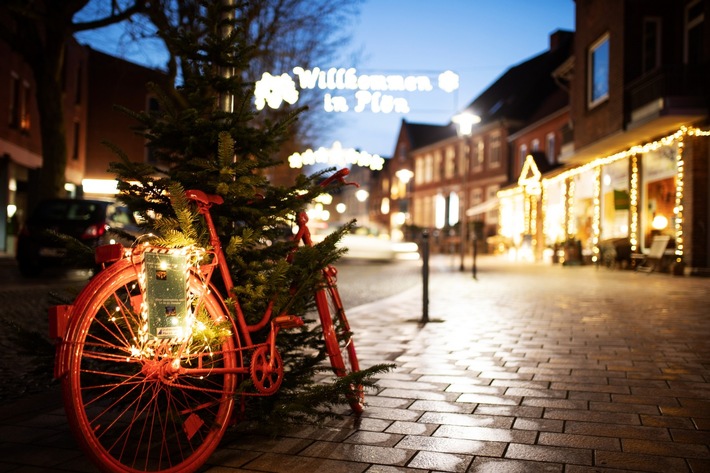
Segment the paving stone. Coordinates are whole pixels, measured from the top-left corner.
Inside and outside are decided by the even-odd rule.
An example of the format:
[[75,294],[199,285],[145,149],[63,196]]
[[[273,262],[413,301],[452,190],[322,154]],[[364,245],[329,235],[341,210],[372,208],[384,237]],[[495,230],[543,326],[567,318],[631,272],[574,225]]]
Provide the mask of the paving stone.
[[423,419],[420,419],[420,422],[408,422],[398,421],[394,422],[387,428],[386,432],[409,435],[430,435],[438,426],[435,424],[430,424],[424,423]]
[[433,436],[438,437],[458,438],[462,439],[479,440],[513,443],[534,443],[537,436],[537,432],[521,430],[505,429],[498,429],[486,427],[454,426],[448,425],[442,425],[434,432]]
[[367,468],[369,462],[337,461],[331,459],[317,458],[311,458],[307,456],[291,456],[275,454],[265,454],[252,461],[243,466],[250,471],[266,471],[276,473],[310,473],[322,471],[332,473],[363,473]]
[[466,455],[459,455],[437,452],[422,451],[417,453],[409,463],[410,467],[418,468],[440,472],[465,472],[473,457]]
[[[273,439],[245,426],[230,430],[219,449],[210,457],[205,472],[350,473],[486,472],[491,473],[605,473],[636,472],[708,473],[710,464],[710,325],[706,322],[710,300],[710,280],[579,267],[515,264],[491,257],[481,260],[478,280],[446,267],[433,270],[430,288],[430,312],[437,320],[428,324],[415,323],[421,314],[421,287],[347,312],[357,338],[361,367],[396,360],[397,369],[378,375],[378,388],[366,391],[366,411],[357,419],[345,405],[337,410],[345,416],[319,426],[301,425]],[[53,400],[0,406],[0,470],[93,472],[69,434],[56,387]]]
[[569,464],[588,465],[592,465],[593,457],[593,451],[589,449],[558,447],[535,445],[510,444],[505,454],[505,458],[521,459],[535,461],[539,461]]
[[546,462],[540,462],[513,460],[508,459],[503,460],[481,457],[476,457],[469,468],[468,473],[562,473],[565,465]]
[[299,457],[303,456],[308,457],[316,457],[339,460],[360,462],[369,464],[374,463],[388,465],[405,465],[408,460],[414,455],[415,451],[405,446],[400,445],[396,448],[385,447],[366,445],[324,442],[319,441],[312,444],[300,453]]
[[668,457],[620,452],[604,451],[600,450],[595,452],[595,465],[632,471],[667,473],[671,472],[676,473],[685,473],[690,471],[688,465],[684,459],[676,457]]
[[502,456],[505,449],[506,444],[500,442],[478,441],[459,439],[453,439],[440,437],[416,436],[410,435],[405,437],[396,447],[412,450],[422,450],[438,452],[450,453],[471,454],[489,456]]

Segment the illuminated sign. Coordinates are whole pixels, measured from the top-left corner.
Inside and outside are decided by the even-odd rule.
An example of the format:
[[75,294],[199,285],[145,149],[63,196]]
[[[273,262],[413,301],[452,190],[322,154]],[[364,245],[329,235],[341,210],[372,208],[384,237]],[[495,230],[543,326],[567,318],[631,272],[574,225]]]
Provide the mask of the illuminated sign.
[[351,148],[343,148],[341,143],[336,140],[331,148],[322,147],[315,150],[309,149],[301,153],[294,153],[289,156],[288,160],[290,168],[301,168],[305,166],[317,164],[324,164],[342,167],[348,165],[357,165],[363,167],[367,167],[373,170],[382,170],[385,160],[378,155],[356,150]]
[[[327,112],[347,112],[351,110],[358,113],[369,111],[376,113],[408,113],[410,109],[407,99],[397,94],[410,93],[427,93],[438,89],[446,93],[451,93],[459,88],[459,76],[452,71],[448,71],[438,74],[435,88],[431,77],[427,75],[359,74],[355,68],[304,69],[300,67],[294,67],[293,73],[301,90],[319,89],[325,91],[322,108]],[[277,110],[283,102],[294,104],[298,99],[299,95],[294,78],[286,73],[276,76],[265,72],[255,86],[255,107],[261,111],[266,105]]]

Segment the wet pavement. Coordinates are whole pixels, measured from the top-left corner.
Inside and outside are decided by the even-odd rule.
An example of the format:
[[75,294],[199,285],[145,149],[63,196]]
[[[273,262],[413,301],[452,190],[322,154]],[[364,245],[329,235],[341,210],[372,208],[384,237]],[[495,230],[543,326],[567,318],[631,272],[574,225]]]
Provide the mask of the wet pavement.
[[[710,279],[607,270],[587,266],[567,267],[508,262],[498,257],[479,257],[477,281],[467,272],[457,272],[448,257],[433,258],[429,289],[428,323],[423,324],[422,285],[394,296],[347,310],[354,330],[361,366],[393,361],[398,368],[380,376],[377,390],[366,394],[367,405],[361,418],[350,415],[321,427],[300,426],[274,439],[240,427],[229,432],[203,470],[211,473],[236,472],[312,473],[317,472],[514,472],[604,473],[621,472],[710,472]],[[0,409],[0,472],[91,472],[97,469],[86,462],[69,433],[56,386],[44,392],[6,403]]]

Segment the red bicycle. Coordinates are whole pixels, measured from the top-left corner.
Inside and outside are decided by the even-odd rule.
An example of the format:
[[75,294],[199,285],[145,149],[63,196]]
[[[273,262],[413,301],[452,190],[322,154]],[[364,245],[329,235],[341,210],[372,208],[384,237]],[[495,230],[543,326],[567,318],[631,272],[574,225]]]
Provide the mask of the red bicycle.
[[[205,219],[212,248],[208,254],[199,250],[136,246],[130,249],[112,244],[97,250],[97,259],[106,267],[80,292],[73,305],[54,307],[50,312],[51,336],[59,340],[54,375],[61,380],[64,403],[69,423],[85,454],[105,472],[192,472],[201,466],[217,447],[231,421],[238,396],[264,396],[277,392],[285,371],[276,341],[278,331],[303,325],[301,317],[284,314],[272,315],[273,301],[257,324],[248,324],[237,300],[228,298],[234,284],[209,209],[222,203],[222,198],[193,189],[185,193]],[[337,269],[329,265],[323,271],[323,283],[314,296],[329,360],[335,374],[341,377],[360,370],[355,346],[337,287]],[[298,214],[294,245],[313,245],[305,211]],[[363,386],[352,385],[348,401],[354,413],[361,413],[364,405]],[[337,180],[345,184],[348,169],[341,169],[323,182],[324,186]],[[253,343],[251,333],[270,327],[265,342]],[[215,269],[220,270],[223,292],[210,280]],[[254,387],[247,393],[242,386],[246,379]]]

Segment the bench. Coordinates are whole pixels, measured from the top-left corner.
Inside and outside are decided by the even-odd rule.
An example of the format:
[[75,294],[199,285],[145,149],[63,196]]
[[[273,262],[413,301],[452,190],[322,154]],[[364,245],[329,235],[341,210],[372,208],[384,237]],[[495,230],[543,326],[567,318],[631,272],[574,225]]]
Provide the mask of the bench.
[[660,264],[670,241],[670,236],[666,235],[659,235],[654,237],[648,254],[633,255],[633,258],[641,260],[636,267],[636,271],[650,273],[656,270]]

